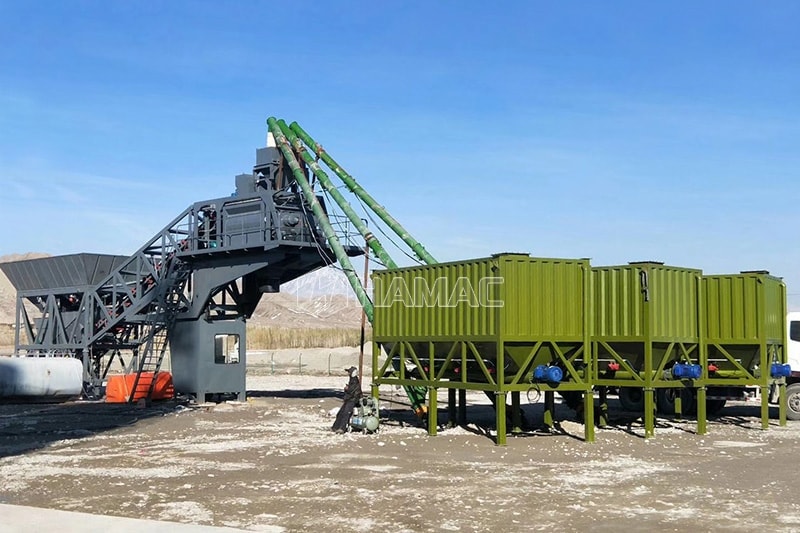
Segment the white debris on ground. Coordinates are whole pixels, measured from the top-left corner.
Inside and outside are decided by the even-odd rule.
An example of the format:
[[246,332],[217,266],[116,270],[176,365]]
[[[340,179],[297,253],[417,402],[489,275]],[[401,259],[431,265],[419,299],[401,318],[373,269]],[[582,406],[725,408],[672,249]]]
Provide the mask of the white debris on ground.
[[[800,425],[774,426],[760,432],[757,408],[734,407],[731,417],[710,421],[708,436],[695,435],[693,421],[659,420],[655,439],[641,439],[641,420],[597,430],[597,443],[582,442],[583,428],[561,404],[557,407],[560,430],[552,435],[530,433],[508,438],[508,447],[496,447],[492,440],[494,415],[485,394],[469,392],[468,426],[447,428],[446,402],[440,406],[438,436],[431,438],[416,420],[400,391],[382,386],[382,413],[390,415],[376,434],[353,432],[337,436],[330,431],[331,415],[339,408],[346,375],[337,376],[281,375],[248,375],[249,401],[169,408],[149,418],[140,409],[134,423],[102,429],[82,425],[92,416],[85,406],[71,419],[68,406],[53,410],[26,410],[26,425],[0,411],[0,501],[38,506],[233,527],[255,531],[307,530],[388,531],[449,531],[557,529],[620,528],[702,529],[706,525],[725,528],[791,529],[800,509],[794,498],[791,463],[800,437]],[[29,431],[37,439],[53,431],[51,413],[68,432],[23,453],[11,431]],[[541,403],[523,403],[527,419],[541,423]]]

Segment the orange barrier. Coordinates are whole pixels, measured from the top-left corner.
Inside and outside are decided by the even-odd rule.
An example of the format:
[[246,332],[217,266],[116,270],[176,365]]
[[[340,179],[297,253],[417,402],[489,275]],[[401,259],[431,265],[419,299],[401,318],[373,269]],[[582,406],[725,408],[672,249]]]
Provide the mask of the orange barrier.
[[[134,383],[136,379],[136,374],[126,374],[124,375],[115,375],[109,376],[106,388],[106,403],[128,403]],[[174,392],[173,379],[170,372],[159,372],[156,378],[151,397],[152,400],[162,400],[174,398]],[[146,397],[154,376],[153,372],[143,372],[140,377],[133,400],[135,402]]]

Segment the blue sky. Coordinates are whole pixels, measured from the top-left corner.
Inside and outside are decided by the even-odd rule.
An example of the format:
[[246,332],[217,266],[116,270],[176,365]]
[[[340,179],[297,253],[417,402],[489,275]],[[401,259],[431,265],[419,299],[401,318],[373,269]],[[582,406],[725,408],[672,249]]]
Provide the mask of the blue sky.
[[255,148],[264,144],[266,117],[273,115],[300,122],[441,260],[452,260],[511,250],[542,256],[591,257],[596,265],[650,259],[717,272],[765,268],[787,280],[791,306],[800,310],[800,208],[800,4],[794,2],[572,3],[406,2],[37,2],[2,2],[0,6],[0,203],[8,229],[0,245],[0,254],[38,251],[56,254],[88,251],[129,254],[193,201],[230,194],[235,174],[251,169]]

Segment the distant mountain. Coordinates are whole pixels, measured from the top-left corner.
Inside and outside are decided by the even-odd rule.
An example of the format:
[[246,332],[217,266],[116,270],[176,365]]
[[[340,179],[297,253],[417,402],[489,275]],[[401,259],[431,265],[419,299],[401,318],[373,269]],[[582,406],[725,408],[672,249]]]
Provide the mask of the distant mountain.
[[305,275],[281,286],[281,293],[264,295],[251,321],[260,325],[274,325],[280,327],[346,328],[361,326],[361,308],[345,275],[340,269],[333,267],[325,267]]
[[[16,290],[2,271],[0,271],[0,324],[15,324],[16,302]],[[12,254],[0,256],[0,263],[40,258],[45,257],[49,257],[49,254],[31,252],[22,254]]]
[[346,276],[342,270],[336,267],[330,266],[319,269],[285,284],[281,286],[281,292],[284,293],[307,299],[313,299],[323,296],[331,296],[335,295],[342,296],[346,298],[356,300],[353,290]]

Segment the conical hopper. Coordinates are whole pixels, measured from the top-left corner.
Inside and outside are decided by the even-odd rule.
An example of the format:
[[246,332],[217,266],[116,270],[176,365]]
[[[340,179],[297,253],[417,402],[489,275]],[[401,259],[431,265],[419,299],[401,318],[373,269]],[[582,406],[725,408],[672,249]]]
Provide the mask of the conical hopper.
[[0,268],[18,291],[50,290],[64,288],[93,286],[110,274],[114,269],[128,259],[129,257],[103,254],[82,253],[42,258],[4,263],[0,264]]

